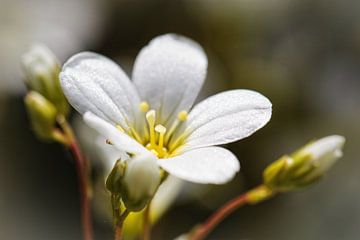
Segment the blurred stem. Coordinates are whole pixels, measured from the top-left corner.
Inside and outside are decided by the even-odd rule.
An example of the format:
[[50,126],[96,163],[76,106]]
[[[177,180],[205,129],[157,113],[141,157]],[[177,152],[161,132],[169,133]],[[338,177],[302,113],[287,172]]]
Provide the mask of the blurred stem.
[[202,240],[212,231],[228,216],[236,210],[241,207],[247,204],[255,204],[259,202],[263,201],[273,196],[275,193],[268,188],[266,185],[261,185],[231,200],[225,204],[216,211],[203,223],[196,227],[190,232],[189,237],[190,240]]
[[115,228],[114,240],[121,240],[123,235],[123,224],[125,220],[130,213],[131,212],[126,209],[123,213],[118,220],[116,225]]
[[72,153],[75,159],[76,167],[78,178],[79,189],[80,195],[81,217],[82,224],[83,238],[85,240],[93,240],[93,232],[91,219],[90,198],[90,187],[88,175],[88,165],[86,159],[82,153],[77,140],[71,127],[64,116],[58,116],[57,121],[63,131],[64,134],[68,141],[67,145]]
[[143,227],[142,231],[141,240],[150,240],[151,236],[151,231],[150,214],[150,208],[151,202],[149,202],[145,209],[143,213]]

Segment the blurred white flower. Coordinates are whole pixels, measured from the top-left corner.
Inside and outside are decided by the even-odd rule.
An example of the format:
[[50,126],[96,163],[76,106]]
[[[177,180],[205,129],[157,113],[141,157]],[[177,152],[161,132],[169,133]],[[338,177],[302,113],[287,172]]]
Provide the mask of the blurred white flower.
[[214,146],[239,140],[250,135],[265,125],[271,117],[271,103],[267,98],[256,92],[248,90],[232,90],[217,94],[199,103],[188,113],[194,102],[205,79],[207,66],[207,58],[200,45],[187,38],[171,34],[167,34],[156,38],[141,50],[135,62],[133,73],[133,84],[119,66],[106,57],[90,52],[79,53],[71,58],[64,64],[60,77],[64,92],[72,106],[83,114],[85,122],[106,138],[110,144],[116,148],[120,157],[125,158],[135,155],[153,156],[157,158],[157,164],[170,174],[185,180],[198,183],[222,184],[231,180],[240,167],[237,159],[231,152],[223,148]]
[[60,59],[64,59],[74,52],[78,51],[92,44],[99,38],[102,24],[104,21],[104,13],[103,2],[96,0],[66,0],[58,1],[36,0],[1,0],[0,14],[1,18],[0,25],[0,93],[15,94],[26,89],[21,78],[20,58],[22,54],[32,43],[37,42],[43,43],[53,50]]

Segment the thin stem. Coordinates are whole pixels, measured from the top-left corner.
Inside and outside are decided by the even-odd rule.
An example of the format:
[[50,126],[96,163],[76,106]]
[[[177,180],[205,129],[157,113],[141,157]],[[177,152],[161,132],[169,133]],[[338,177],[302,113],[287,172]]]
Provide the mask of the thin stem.
[[123,224],[125,220],[130,213],[130,211],[126,210],[125,210],[123,214],[120,217],[115,227],[114,240],[121,240],[123,235]]
[[262,185],[249,191],[231,200],[225,204],[221,207],[214,213],[203,223],[195,228],[190,234],[189,239],[192,240],[201,240],[205,238],[210,232],[214,230],[216,226],[220,223],[228,216],[240,207],[241,207],[247,204],[254,204],[269,198],[274,194],[270,189],[263,185]]
[[151,231],[150,214],[150,204],[151,206],[150,202],[145,209],[143,213],[143,226],[141,240],[150,240],[151,238]]
[[70,125],[63,116],[58,117],[58,122],[64,132],[65,136],[68,138],[69,142],[68,146],[72,153],[75,159],[76,167],[78,178],[79,189],[80,195],[81,217],[82,224],[83,238],[85,240],[93,240],[93,232],[91,219],[90,198],[90,187],[88,175],[88,168],[86,159],[82,153],[77,140]]

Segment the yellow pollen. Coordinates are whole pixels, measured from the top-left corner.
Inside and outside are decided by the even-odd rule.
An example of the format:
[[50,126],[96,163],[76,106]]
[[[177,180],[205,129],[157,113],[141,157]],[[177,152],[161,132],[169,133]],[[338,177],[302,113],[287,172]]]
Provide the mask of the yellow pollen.
[[150,144],[153,148],[155,145],[155,133],[154,128],[155,126],[156,114],[155,110],[151,110],[146,113],[146,118],[149,126],[150,138]]
[[181,121],[186,121],[188,116],[188,112],[183,110],[184,111],[180,111],[178,114],[177,118]]
[[148,111],[150,107],[148,103],[145,101],[144,101],[140,103],[139,107],[141,112],[147,112]]
[[158,145],[160,149],[160,152],[163,148],[164,144],[164,136],[166,132],[166,128],[163,125],[159,124],[157,126],[156,124],[155,130],[158,134],[159,132],[159,141]]

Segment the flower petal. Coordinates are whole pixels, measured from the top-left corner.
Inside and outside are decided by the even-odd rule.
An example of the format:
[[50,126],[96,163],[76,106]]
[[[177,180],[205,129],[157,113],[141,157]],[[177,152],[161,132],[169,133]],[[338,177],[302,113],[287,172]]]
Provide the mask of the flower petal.
[[186,127],[188,136],[186,140],[185,147],[187,150],[200,147],[224,144],[242,139],[250,135],[265,125],[270,120],[272,108],[271,102],[265,97],[259,93],[249,90],[232,90],[217,94],[208,98],[196,105],[189,115]]
[[96,149],[98,153],[99,157],[98,157],[102,164],[103,169],[104,167],[105,176],[108,176],[113,168],[116,161],[120,159],[124,160],[128,160],[129,156],[123,151],[118,150],[117,148],[113,146],[106,143],[106,138],[102,136],[98,136],[96,139],[95,144]]
[[229,151],[220,147],[208,147],[204,148],[200,148],[189,151],[175,157],[167,159],[162,159],[158,160],[158,164],[166,171],[175,176],[188,181],[205,184],[222,184],[230,181],[239,170],[240,166],[239,162],[235,156]]
[[137,88],[142,101],[147,101],[152,109],[156,110],[160,115],[160,121],[165,124],[172,121],[172,117],[176,115],[180,111],[187,110],[192,106],[205,79],[207,66],[207,58],[201,46],[195,42],[187,38],[173,34],[167,34],[155,38],[145,47],[141,50],[135,61],[133,72],[133,79],[134,83]]
[[110,141],[112,145],[122,152],[138,155],[151,153],[144,147],[132,138],[125,134],[109,123],[90,112],[86,112],[83,117],[86,124],[87,124],[96,131]]
[[135,115],[134,111],[138,109],[139,103],[138,95],[134,87],[122,69],[115,63],[111,60],[99,54],[88,52],[82,52],[71,57],[64,65],[60,77],[62,87],[66,96],[73,107],[82,114],[88,111],[90,111],[102,118],[115,124],[120,124],[124,129],[128,130],[128,124],[135,122]]

